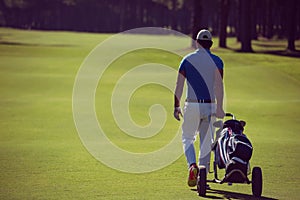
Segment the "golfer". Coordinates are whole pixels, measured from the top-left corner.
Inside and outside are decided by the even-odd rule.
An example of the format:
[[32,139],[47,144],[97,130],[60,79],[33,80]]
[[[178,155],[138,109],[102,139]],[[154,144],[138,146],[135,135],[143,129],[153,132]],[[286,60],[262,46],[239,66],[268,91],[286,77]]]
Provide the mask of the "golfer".
[[[182,132],[182,140],[184,152],[186,157],[189,169],[188,184],[191,187],[196,186],[199,170],[198,166],[204,166],[209,170],[210,162],[211,145],[213,137],[214,131],[212,123],[214,117],[223,118],[225,114],[223,108],[223,61],[218,57],[210,52],[210,47],[213,45],[211,33],[207,30],[200,30],[196,39],[198,48],[195,52],[191,53],[184,57],[180,64],[179,69],[174,97],[174,117],[178,120],[180,120],[180,116],[183,117]],[[180,106],[180,102],[183,90],[185,80],[187,80],[187,96],[185,102],[183,115]],[[198,132],[200,136],[200,148],[198,164],[196,162],[196,157],[194,144]]]

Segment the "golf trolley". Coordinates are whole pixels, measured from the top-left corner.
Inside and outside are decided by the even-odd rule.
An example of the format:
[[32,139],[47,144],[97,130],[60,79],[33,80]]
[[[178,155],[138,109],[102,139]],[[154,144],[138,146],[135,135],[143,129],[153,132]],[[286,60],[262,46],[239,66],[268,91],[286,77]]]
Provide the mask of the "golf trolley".
[[[197,189],[199,196],[205,196],[207,188],[207,182],[223,184],[224,183],[228,183],[230,186],[234,183],[247,184],[252,184],[252,192],[255,197],[260,197],[262,192],[262,171],[260,167],[254,167],[252,170],[252,177],[250,181],[247,176],[250,175],[250,166],[248,161],[245,168],[241,168],[233,166],[228,171],[228,164],[226,164],[226,168],[226,172],[224,177],[220,179],[218,177],[218,172],[219,164],[217,156],[217,145],[220,134],[226,127],[230,126],[234,123],[243,126],[241,127],[242,131],[246,123],[244,121],[240,121],[236,120],[234,115],[230,113],[226,113],[226,116],[233,118],[230,120],[228,120],[223,123],[222,121],[217,121],[213,124],[216,128],[220,128],[217,131],[217,135],[212,145],[212,150],[214,153],[213,172],[209,172],[214,174],[214,180],[207,180],[207,171],[205,166],[200,166],[199,174],[197,182]],[[228,127],[233,129],[236,127]],[[249,158],[250,160],[251,154]],[[226,124],[227,121],[227,126]]]

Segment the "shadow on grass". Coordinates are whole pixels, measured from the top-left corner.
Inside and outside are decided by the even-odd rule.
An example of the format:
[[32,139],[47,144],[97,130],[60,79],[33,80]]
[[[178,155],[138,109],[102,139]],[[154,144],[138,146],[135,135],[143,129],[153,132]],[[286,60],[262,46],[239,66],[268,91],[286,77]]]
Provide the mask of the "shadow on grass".
[[233,51],[237,53],[241,53],[258,54],[267,54],[279,56],[289,57],[300,58],[300,50],[291,51],[289,50],[257,50],[250,52],[244,52],[239,49],[235,49],[227,47],[227,49]]
[[[231,199],[248,200],[277,200],[277,199],[263,196],[259,198],[252,195],[240,193],[227,191],[214,189],[209,189],[208,191],[207,189],[206,196],[201,198],[214,199]],[[215,196],[214,194],[222,195],[224,197]],[[192,190],[197,192],[197,190],[196,189],[192,189]]]
[[19,46],[39,46],[54,47],[71,47],[75,45],[58,44],[35,44],[35,43],[33,44],[29,43],[13,42],[4,41],[0,41],[0,45],[4,45]]
[[284,43],[285,44],[281,43],[278,43],[278,44],[270,42],[270,43],[268,42],[260,43],[257,41],[258,42],[253,42],[253,45],[256,46],[267,48],[279,48],[283,49],[286,48],[286,44]]
[[[255,46],[265,47],[266,49],[262,49],[254,50],[250,52],[244,52],[240,50],[242,49],[230,48],[232,47],[227,47],[225,48],[234,52],[240,53],[244,53],[263,54],[267,54],[279,56],[289,57],[300,58],[300,50],[297,50],[297,49],[293,51],[285,49],[287,47],[281,44],[253,44],[252,47]],[[272,51],[272,48],[277,48],[276,50],[274,49]],[[278,48],[281,48],[283,50],[278,50]],[[268,47],[270,49],[267,49]]]
[[300,58],[300,51],[298,50],[294,51],[284,50],[279,50],[275,51],[275,50],[273,51],[257,51],[256,53],[268,54],[280,56],[291,57]]

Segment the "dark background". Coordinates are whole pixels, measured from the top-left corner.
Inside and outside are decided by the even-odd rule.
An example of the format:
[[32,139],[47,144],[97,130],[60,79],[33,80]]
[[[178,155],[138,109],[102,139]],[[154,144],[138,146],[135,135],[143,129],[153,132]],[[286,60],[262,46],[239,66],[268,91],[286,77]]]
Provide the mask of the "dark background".
[[269,39],[287,39],[287,49],[291,51],[295,51],[295,40],[300,39],[300,2],[297,0],[0,0],[0,26],[25,29],[52,30],[61,30],[91,32],[112,33],[121,32],[133,28],[149,26],[170,28],[181,32],[185,34],[191,34],[193,39],[201,28],[206,28],[212,31],[213,35],[220,37],[219,44],[220,47],[226,47],[226,37],[236,37],[242,43],[241,50],[247,52],[252,52],[251,41],[261,37]]

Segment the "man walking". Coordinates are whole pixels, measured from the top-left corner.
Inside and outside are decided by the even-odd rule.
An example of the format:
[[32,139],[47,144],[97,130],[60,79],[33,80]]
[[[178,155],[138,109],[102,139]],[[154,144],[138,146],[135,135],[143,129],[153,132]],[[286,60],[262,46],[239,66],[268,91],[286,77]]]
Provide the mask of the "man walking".
[[[223,61],[218,57],[210,52],[210,47],[213,45],[211,33],[207,30],[200,30],[196,38],[198,50],[184,57],[180,64],[174,97],[174,117],[178,120],[180,120],[180,116],[183,116],[182,132],[182,140],[184,152],[186,157],[189,169],[188,185],[191,187],[196,186],[197,178],[199,171],[198,166],[203,165],[209,171],[210,161],[211,143],[214,131],[212,124],[213,117],[223,118],[225,114],[223,110]],[[183,115],[180,106],[180,100],[182,95],[185,78],[187,81],[187,97],[185,102]],[[199,132],[200,138],[200,148],[198,164],[197,166],[194,144],[197,132]]]

